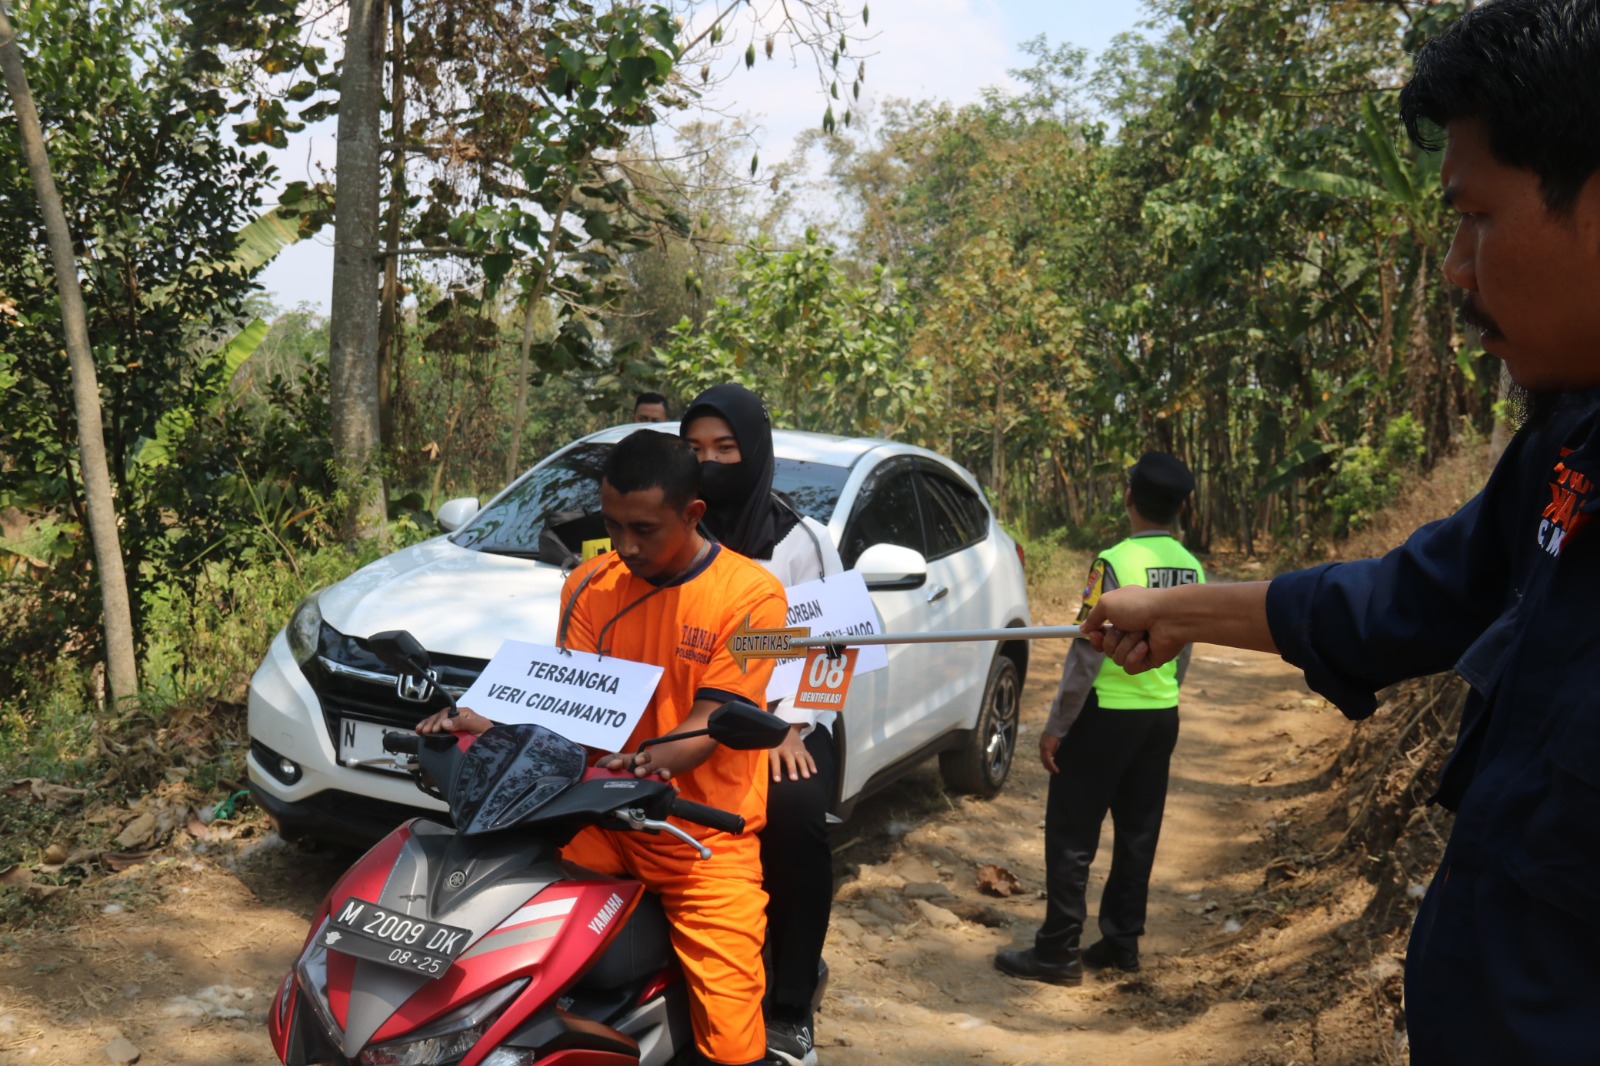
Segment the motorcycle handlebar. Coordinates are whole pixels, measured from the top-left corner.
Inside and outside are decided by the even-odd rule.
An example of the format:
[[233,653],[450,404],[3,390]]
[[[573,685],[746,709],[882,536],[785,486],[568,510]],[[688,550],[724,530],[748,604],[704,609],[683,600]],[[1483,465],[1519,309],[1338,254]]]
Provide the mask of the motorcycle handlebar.
[[692,822],[733,835],[743,834],[745,826],[744,817],[717,808],[680,798],[672,800],[671,814]]
[[384,734],[382,741],[383,750],[388,753],[416,755],[420,752],[421,737],[415,734],[395,732],[391,731]]

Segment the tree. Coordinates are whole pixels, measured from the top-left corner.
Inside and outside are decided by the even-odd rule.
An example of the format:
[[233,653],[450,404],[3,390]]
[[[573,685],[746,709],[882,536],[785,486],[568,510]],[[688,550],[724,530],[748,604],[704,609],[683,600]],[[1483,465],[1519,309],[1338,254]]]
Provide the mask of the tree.
[[132,620],[104,441],[98,382],[89,340],[72,236],[49,165],[40,122],[5,1],[0,0],[0,64],[13,105],[23,150],[47,236],[59,297],[62,323],[70,367],[81,471],[101,594],[109,692],[115,703],[134,695],[138,685]]
[[[292,6],[268,0],[217,5],[181,0],[134,0],[109,6],[86,0],[34,0],[14,13],[68,226],[78,244],[75,275],[85,297],[85,326],[98,382],[107,461],[136,639],[147,596],[160,584],[194,575],[188,563],[216,543],[218,469],[196,460],[208,422],[242,348],[231,343],[245,323],[243,304],[262,262],[252,224],[271,173],[263,156],[238,147],[236,138],[258,139],[274,108],[246,89],[237,48],[248,40],[276,67],[280,45],[299,50]],[[15,375],[5,392],[7,432],[0,436],[0,502],[59,520],[65,536],[64,559],[49,575],[63,640],[91,638],[90,549],[79,534],[91,524],[81,485],[90,475],[75,453],[81,444],[72,397],[60,371],[61,338],[55,327],[67,312],[53,281],[33,180],[7,127],[0,131],[0,288],[15,305],[16,316],[0,320],[0,342]],[[0,127],[12,126],[19,116],[0,112]]]
[[347,539],[382,537],[388,507],[382,478],[375,466],[379,447],[379,295],[377,283],[380,263],[379,222],[380,139],[385,28],[381,0],[350,0],[339,89],[335,208],[335,253],[330,306],[330,406],[333,455],[341,484],[349,498],[344,525]]
[[[1034,528],[1063,522],[1091,537],[1119,508],[1121,470],[1147,447],[1184,454],[1199,479],[1188,535],[1197,547],[1225,537],[1251,550],[1263,533],[1307,537],[1334,515],[1342,457],[1404,415],[1422,428],[1426,463],[1439,458],[1468,427],[1487,428],[1494,384],[1481,355],[1458,337],[1437,271],[1446,233],[1433,184],[1434,162],[1398,139],[1392,104],[1408,51],[1459,13],[1459,5],[1288,4],[1285,0],[1156,0],[1147,32],[1122,37],[1088,73],[1077,50],[1029,41],[1030,68],[1013,73],[1023,89],[960,108],[926,101],[888,103],[870,131],[832,139],[833,176],[856,224],[840,243],[855,255],[854,276],[868,263],[889,264],[900,277],[916,353],[933,363],[935,380],[908,432],[984,473],[1000,507]],[[1111,122],[1091,122],[1082,101],[1092,95]]]
[[[701,83],[709,80],[709,63],[733,31],[750,35],[744,61],[754,63],[759,32],[769,59],[781,38],[813,53],[829,101],[821,121],[832,129],[840,78],[858,87],[862,69],[842,73],[855,21],[833,0],[809,0],[775,9],[765,24],[740,22],[740,4],[727,5],[692,27],[692,9],[628,3],[599,8],[583,3],[509,5],[490,0],[390,0],[387,32],[374,0],[354,0],[346,41],[340,100],[338,248],[349,252],[334,281],[335,372],[331,402],[341,441],[340,465],[365,468],[356,511],[375,518],[384,496],[366,443],[388,399],[373,382],[380,364],[390,368],[388,390],[400,389],[400,258],[437,263],[427,279],[448,291],[439,313],[489,308],[502,284],[516,285],[522,308],[522,340],[513,350],[518,413],[525,407],[528,381],[550,373],[605,376],[625,354],[608,347],[597,323],[616,314],[628,289],[619,259],[669,234],[688,234],[690,222],[671,200],[659,197],[627,148],[634,135],[690,101],[696,91],[680,69],[687,56],[701,60]],[[387,38],[391,138],[379,141],[383,41]],[[368,249],[378,204],[388,202],[385,246]],[[547,332],[533,328],[546,303],[555,321]],[[519,463],[521,442],[514,432],[507,470]],[[369,144],[387,154],[388,167],[372,162]],[[386,263],[381,296],[373,274]],[[356,521],[352,533],[377,527]]]
[[1008,456],[1046,453],[1061,440],[1081,437],[1082,393],[1093,379],[1080,354],[1077,317],[1049,281],[1049,274],[1040,256],[1018,256],[1003,234],[991,231],[962,247],[951,270],[940,280],[910,348],[937,367],[932,396],[940,400],[933,417],[924,419],[924,433],[936,440],[942,432],[945,452],[955,455],[983,450],[986,437],[988,483],[993,491],[1000,519],[1006,519],[1008,507]]
[[813,431],[894,436],[914,420],[925,392],[929,368],[925,359],[906,356],[907,321],[899,304],[892,275],[879,269],[868,283],[851,283],[815,231],[808,230],[799,246],[784,252],[762,244],[741,255],[728,295],[717,299],[698,330],[687,318],[674,327],[655,355],[660,379],[687,394],[724,381],[739,381],[764,397],[776,421]]

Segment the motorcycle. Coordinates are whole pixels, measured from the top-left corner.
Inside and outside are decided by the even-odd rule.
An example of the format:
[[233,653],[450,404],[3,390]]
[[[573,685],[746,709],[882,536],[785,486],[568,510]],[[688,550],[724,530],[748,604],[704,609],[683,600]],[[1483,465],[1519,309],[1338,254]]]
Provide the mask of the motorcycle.
[[[560,848],[588,825],[617,831],[671,834],[708,859],[711,851],[668,816],[737,835],[745,826],[739,815],[682,799],[668,782],[587,767],[584,747],[538,725],[501,725],[469,743],[453,734],[388,733],[383,748],[424,790],[448,803],[452,825],[421,816],[396,828],[351,867],[323,899],[296,963],[278,988],[267,1019],[273,1048],[285,1066],[652,1066],[674,1062],[693,1048],[687,993],[660,902],[637,881],[602,876],[561,860]],[[782,720],[750,704],[733,701],[712,712],[705,730],[659,738],[640,746],[704,734],[737,751],[775,747],[788,731]],[[429,676],[428,655],[409,633],[393,631],[368,637],[367,646],[386,662],[409,673]]]

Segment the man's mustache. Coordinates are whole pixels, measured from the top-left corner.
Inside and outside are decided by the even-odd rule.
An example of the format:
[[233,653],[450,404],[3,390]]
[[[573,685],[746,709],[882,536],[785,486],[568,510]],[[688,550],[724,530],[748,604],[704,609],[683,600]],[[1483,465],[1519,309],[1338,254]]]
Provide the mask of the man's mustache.
[[1475,297],[1467,296],[1457,309],[1457,319],[1463,324],[1476,330],[1482,335],[1498,337],[1502,335],[1496,322],[1477,302]]

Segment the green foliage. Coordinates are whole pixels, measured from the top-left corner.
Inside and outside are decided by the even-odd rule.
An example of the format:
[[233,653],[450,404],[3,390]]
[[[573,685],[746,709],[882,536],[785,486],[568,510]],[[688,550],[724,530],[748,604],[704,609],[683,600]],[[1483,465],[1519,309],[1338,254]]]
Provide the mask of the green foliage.
[[[591,319],[626,293],[626,276],[617,268],[623,252],[646,246],[657,229],[684,230],[688,219],[649,194],[639,195],[615,159],[635,131],[654,122],[659,112],[683,102],[666,91],[679,55],[678,29],[671,12],[662,6],[620,6],[597,13],[586,5],[559,5],[503,28],[512,41],[500,41],[490,31],[505,19],[496,9],[469,7],[461,19],[438,25],[428,7],[414,14],[408,61],[418,79],[487,79],[497,87],[476,97],[465,121],[474,152],[470,197],[443,179],[430,184],[430,203],[411,224],[413,237],[424,244],[446,242],[463,250],[477,269],[458,288],[457,300],[492,300],[502,285],[518,281],[524,299],[538,302],[554,296],[555,322],[533,347],[532,362],[543,371],[605,368]],[[414,106],[413,129],[459,140],[463,120],[454,97],[438,102],[424,92]],[[542,64],[530,65],[526,55],[506,51],[511,42],[542,57]],[[463,37],[483,41],[483,52],[465,52],[459,46]],[[447,24],[453,44],[442,40]]]
[[[1392,106],[1406,51],[1446,23],[1458,4],[1404,8],[1267,0],[1172,0],[1154,6],[1148,35],[1125,35],[1086,76],[1081,53],[1031,41],[1032,68],[1015,74],[1024,91],[963,108],[905,102],[885,108],[873,136],[830,145],[838,189],[860,220],[847,242],[864,258],[899,272],[919,352],[941,369],[910,435],[949,452],[983,476],[1001,510],[1028,531],[1059,523],[1087,531],[1118,517],[1120,470],[1146,448],[1173,451],[1187,459],[1200,481],[1188,537],[1199,547],[1223,537],[1250,551],[1263,536],[1315,537],[1328,526],[1330,479],[1341,455],[1370,426],[1408,418],[1421,429],[1424,465],[1444,455],[1467,421],[1486,428],[1492,383],[1453,328],[1450,300],[1438,272],[1449,224],[1437,199],[1437,161],[1401,139]],[[1090,94],[1115,122],[1116,134],[1086,118]]]
[[[475,495],[485,498],[505,485],[506,463],[512,440],[516,382],[513,372],[521,340],[522,312],[505,292],[490,300],[459,291],[447,295],[424,287],[415,316],[408,316],[404,345],[393,367],[396,384],[394,470],[399,483],[418,493],[426,510],[454,496]],[[633,394],[618,391],[616,375],[601,367],[558,369],[535,365],[529,370],[529,401],[517,466],[518,470],[585,433],[627,419]],[[554,331],[554,310],[539,306],[534,329],[542,337]]]
[[[16,23],[45,130],[53,169],[76,241],[102,398],[106,444],[115,478],[124,552],[136,597],[206,547],[217,467],[177,460],[198,452],[241,356],[241,305],[263,260],[241,248],[237,232],[253,220],[271,173],[263,155],[234,147],[230,121],[255,106],[238,97],[238,73],[216,59],[246,36],[272,54],[294,40],[293,5],[267,0],[236,6],[226,20],[177,0],[129,0],[108,6],[85,0],[36,0],[17,9]],[[0,289],[14,305],[15,316],[0,317],[8,432],[0,440],[0,504],[82,523],[76,463],[76,422],[63,366],[57,298],[33,191],[20,152],[13,114],[0,116]],[[92,643],[98,631],[87,540],[74,532],[72,556],[52,579],[74,591],[56,598],[66,608],[65,634]]]
[[250,675],[260,664],[274,635],[287,621],[295,606],[308,592],[336,582],[377,556],[376,546],[353,553],[338,547],[284,554],[274,545],[257,543],[227,559],[201,564],[193,581],[162,586],[147,593],[146,614],[151,635],[141,672],[150,698],[163,708],[178,705],[198,707],[214,701],[241,704]]
[[[243,780],[243,705],[248,679],[263,658],[272,639],[305,593],[338,580],[377,556],[375,545],[353,554],[340,546],[285,554],[264,539],[228,557],[197,565],[192,574],[148,587],[143,607],[149,635],[140,672],[146,683],[137,707],[111,717],[100,709],[98,667],[54,643],[55,656],[0,691],[0,776],[34,776],[79,785],[115,781],[131,790],[150,786],[170,766],[188,766],[202,786],[215,779]],[[206,744],[137,760],[124,757],[129,744],[148,751],[147,740],[165,730],[208,719]],[[18,623],[49,600],[53,591],[23,580],[0,585],[0,620]],[[400,544],[419,539],[415,526],[403,523],[392,532]],[[191,754],[202,758],[199,766],[189,763]]]
[[659,379],[684,397],[715,384],[736,380],[760,394],[771,408],[775,423],[824,432],[894,436],[913,418],[929,379],[929,362],[906,353],[909,329],[890,274],[878,269],[868,284],[851,283],[814,230],[807,230],[799,246],[780,251],[765,243],[741,255],[727,296],[718,299],[697,331],[688,319],[681,321],[655,353]]
[[1408,411],[1386,425],[1377,444],[1365,436],[1356,444],[1344,449],[1335,463],[1328,487],[1326,501],[1332,517],[1334,535],[1342,537],[1361,528],[1396,500],[1405,484],[1416,476],[1419,461],[1425,454],[1424,429]]

